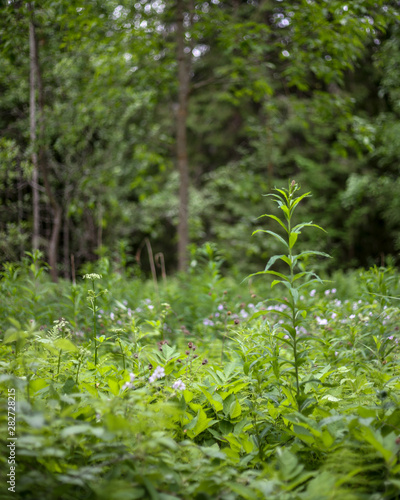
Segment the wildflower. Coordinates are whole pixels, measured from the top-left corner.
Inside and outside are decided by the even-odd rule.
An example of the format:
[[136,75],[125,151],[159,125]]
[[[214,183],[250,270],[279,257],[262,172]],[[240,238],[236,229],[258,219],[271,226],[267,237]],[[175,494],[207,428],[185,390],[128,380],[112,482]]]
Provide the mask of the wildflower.
[[240,323],[240,321],[237,317],[234,321],[235,326],[236,325]]
[[316,319],[317,323],[322,326],[328,324],[328,320],[323,318],[321,320],[321,318],[317,316]]
[[165,377],[165,372],[163,367],[159,366],[157,366],[153,373],[149,378],[149,382],[152,383],[156,380]]
[[85,274],[83,277],[83,279],[88,279],[92,281],[96,280],[97,279],[101,279],[102,277],[103,276],[95,273],[91,273],[93,274]]
[[176,381],[175,381],[172,387],[176,390],[182,391],[186,389],[184,382],[179,379]]
[[337,315],[334,311],[331,316],[332,319],[334,319],[338,316]]
[[193,343],[191,342],[192,341],[188,342],[188,347],[191,348],[193,347]]
[[330,290],[328,289],[329,290],[325,290],[325,292],[324,292],[327,297],[330,293]]
[[243,309],[241,309],[240,314],[243,318],[247,318],[248,317],[248,313]]
[[150,371],[153,369],[153,365],[151,364],[150,365],[149,363],[148,368]]
[[110,318],[113,322],[115,318],[115,316],[113,312],[112,311],[110,314]]
[[349,317],[349,319],[354,319],[355,317],[354,313],[353,315],[352,313]]
[[130,382],[134,382],[135,376],[135,374],[134,373],[130,373],[129,375],[130,379]]
[[338,356],[339,352],[337,351],[335,351],[335,356]]
[[221,303],[219,306],[218,304],[218,310],[220,311],[224,309],[224,307]]
[[388,339],[393,340],[394,338],[394,336],[392,335],[388,337]]
[[130,382],[125,382],[122,387],[122,390],[131,389],[133,386],[134,385]]
[[205,358],[202,362],[202,365],[204,365],[208,364],[208,359]]
[[335,294],[337,290],[335,289],[337,288],[333,288],[331,291],[332,294]]
[[312,291],[311,289],[310,296],[310,297],[314,297],[316,293],[316,291],[314,288]]

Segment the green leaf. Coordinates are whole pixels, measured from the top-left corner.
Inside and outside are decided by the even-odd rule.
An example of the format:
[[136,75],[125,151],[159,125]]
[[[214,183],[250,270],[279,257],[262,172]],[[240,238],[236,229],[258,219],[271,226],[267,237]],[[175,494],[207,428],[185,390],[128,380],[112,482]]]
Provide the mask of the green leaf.
[[77,352],[78,348],[68,339],[64,338],[59,338],[54,341],[54,345],[57,349],[68,352]]
[[291,234],[289,236],[289,247],[292,248],[296,242],[298,237],[298,234],[295,232],[291,232]]
[[112,394],[116,396],[119,395],[120,389],[119,385],[117,381],[110,377],[107,380],[108,385]]
[[[195,424],[192,429],[189,429],[187,433],[189,437],[193,438],[192,439],[198,435],[209,427],[213,425],[218,421],[207,417],[206,413],[205,412],[201,407],[198,411],[196,418],[195,416],[196,421]],[[188,429],[187,425],[186,428]]]
[[251,234],[253,235],[260,232],[269,234],[272,236],[281,243],[287,248],[289,248],[288,244],[281,236],[274,232],[269,230],[265,230],[259,229],[255,231]]
[[328,254],[323,252],[307,250],[308,251],[304,251],[297,255],[292,258],[297,259],[307,255],[317,255],[329,258],[331,258],[332,257]]
[[307,223],[302,223],[295,226],[292,230],[292,231],[299,232],[300,234],[302,228],[307,227],[315,227],[325,232],[326,232],[323,228],[311,222]]
[[277,217],[273,215],[269,214],[264,214],[257,218],[268,217],[278,222],[283,228],[287,233],[288,231],[288,229],[284,223]]
[[277,255],[270,258],[265,268],[265,272],[266,271],[278,260],[281,260],[286,263],[290,266],[291,263],[289,258],[285,255]]
[[230,407],[229,413],[231,418],[234,419],[241,415],[242,409],[240,404],[238,400],[236,398],[235,401],[233,401]]

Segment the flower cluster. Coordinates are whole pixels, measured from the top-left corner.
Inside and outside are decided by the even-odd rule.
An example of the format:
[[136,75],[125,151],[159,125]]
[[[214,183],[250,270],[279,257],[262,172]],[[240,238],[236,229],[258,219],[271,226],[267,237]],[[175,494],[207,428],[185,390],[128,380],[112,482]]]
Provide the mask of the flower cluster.
[[130,380],[131,381],[125,383],[122,387],[122,390],[129,389],[133,388],[133,384],[135,377],[136,376],[132,373],[129,374]]
[[165,372],[163,367],[159,366],[157,366],[153,373],[149,378],[149,382],[152,383],[154,382],[158,379],[165,377]]
[[83,279],[88,279],[93,281],[102,278],[102,275],[96,274],[97,273],[94,273],[90,274],[85,274],[83,277]]
[[172,386],[174,390],[182,391],[186,389],[186,384],[185,386],[184,382],[179,379],[177,381],[176,380]]

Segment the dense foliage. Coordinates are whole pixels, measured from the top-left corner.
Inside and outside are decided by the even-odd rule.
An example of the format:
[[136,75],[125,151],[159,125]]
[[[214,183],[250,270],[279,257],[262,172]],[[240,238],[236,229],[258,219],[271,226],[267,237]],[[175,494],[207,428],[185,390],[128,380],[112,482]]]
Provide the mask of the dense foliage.
[[16,494],[7,490],[7,455],[1,453],[1,496],[5,499],[142,499],[308,499],[395,499],[400,495],[399,326],[399,273],[392,267],[376,267],[346,275],[338,272],[330,283],[321,279],[311,267],[312,259],[324,257],[318,252],[298,249],[304,232],[319,231],[312,222],[300,223],[297,214],[307,195],[297,196],[297,184],[273,192],[280,216],[265,214],[263,236],[278,242],[283,252],[271,258],[263,270],[240,285],[220,275],[222,261],[211,244],[194,254],[197,264],[186,277],[167,278],[161,283],[129,278],[105,257],[74,283],[52,283],[38,253],[27,255],[22,264],[6,264],[0,283],[0,343],[1,445],[5,449],[10,425],[6,410],[7,391],[16,390],[17,436]]
[[[69,278],[84,263],[101,256],[132,264],[145,241],[151,242],[155,254],[162,253],[169,273],[176,268],[176,229],[180,211],[178,193],[180,182],[176,168],[176,125],[179,92],[177,46],[177,4],[184,9],[186,76],[188,80],[187,145],[189,172],[189,238],[196,247],[209,240],[215,241],[228,266],[244,271],[243,258],[255,271],[263,258],[276,252],[261,239],[247,240],[248,226],[258,227],[253,214],[262,212],[262,193],[292,176],[316,195],[303,209],[312,220],[317,212],[330,235],[323,245],[315,233],[315,246],[332,254],[331,268],[381,264],[389,254],[396,256],[399,250],[398,161],[399,28],[397,0],[356,0],[234,1],[166,2],[62,1],[24,2],[9,0],[0,6],[0,206],[0,262],[20,260],[31,249],[33,188],[39,189],[39,245],[57,273]],[[38,64],[36,140],[30,134],[30,30],[34,28]],[[38,183],[33,181],[32,153],[38,151]],[[145,272],[150,272],[143,255],[140,262]]]

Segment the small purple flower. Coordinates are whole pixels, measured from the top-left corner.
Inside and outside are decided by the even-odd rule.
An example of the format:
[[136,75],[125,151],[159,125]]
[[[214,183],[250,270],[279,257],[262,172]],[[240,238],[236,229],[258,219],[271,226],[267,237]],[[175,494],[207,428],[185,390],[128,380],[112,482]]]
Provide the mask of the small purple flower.
[[163,367],[159,366],[157,366],[153,373],[149,378],[149,382],[152,383],[156,380],[165,377],[165,372]]
[[330,290],[325,290],[325,292],[324,292],[327,297],[330,293]]
[[186,384],[185,386],[184,382],[179,379],[177,381],[176,380],[172,386],[174,390],[182,391],[186,389]]
[[113,312],[111,312],[110,315],[110,319],[113,321],[115,318],[115,316]]
[[218,304],[218,310],[220,311],[224,309],[224,307],[221,303],[219,306]]
[[203,325],[206,326],[214,326],[214,322],[207,318],[206,317],[203,321]]
[[310,297],[314,297],[316,293],[316,291],[314,288],[312,291],[311,289],[310,296]]

